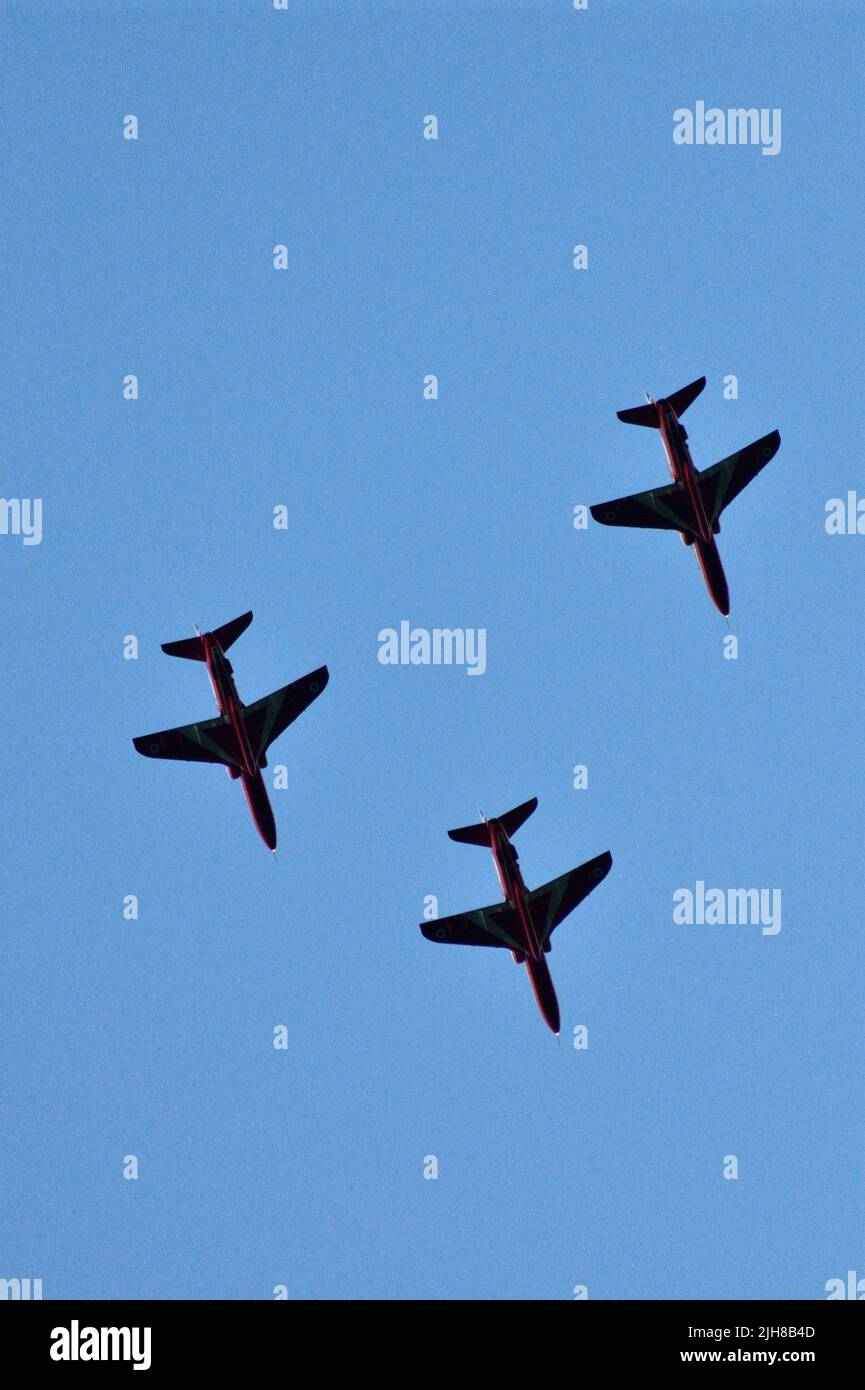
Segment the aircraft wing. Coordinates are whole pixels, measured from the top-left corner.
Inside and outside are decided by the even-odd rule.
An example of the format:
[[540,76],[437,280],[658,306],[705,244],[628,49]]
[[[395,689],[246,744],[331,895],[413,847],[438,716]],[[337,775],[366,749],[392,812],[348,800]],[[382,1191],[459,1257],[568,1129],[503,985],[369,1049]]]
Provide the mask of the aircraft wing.
[[699,485],[704,504],[710,521],[714,522],[725,508],[762,469],[775,454],[780,444],[780,433],[776,430],[709,468],[699,473]]
[[679,481],[662,487],[593,506],[589,508],[595,520],[605,525],[667,529],[688,533],[694,535],[698,534],[684,486]]
[[314,701],[327,684],[329,677],[327,667],[323,666],[300,679],[246,707],[243,714],[244,724],[253,753],[259,758],[276,738]]
[[520,953],[524,949],[520,943],[518,929],[518,919],[515,910],[506,904],[500,904],[469,912],[423,922],[420,926],[422,934],[430,941],[464,945],[503,947]]
[[612,855],[606,852],[531,892],[528,897],[540,946],[544,945],[549,939],[553,931],[593,890],[607,875],[612,864]]
[[236,736],[229,720],[224,716],[218,716],[208,720],[134,738],[133,743],[138,752],[148,757],[233,765],[239,769],[243,766],[236,743]]

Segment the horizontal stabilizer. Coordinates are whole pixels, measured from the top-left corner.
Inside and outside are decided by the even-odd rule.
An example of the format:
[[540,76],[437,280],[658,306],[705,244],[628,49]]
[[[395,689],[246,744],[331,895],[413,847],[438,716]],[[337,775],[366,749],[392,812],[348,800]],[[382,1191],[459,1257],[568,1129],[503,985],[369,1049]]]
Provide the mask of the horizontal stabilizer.
[[249,611],[235,619],[214,630],[212,635],[218,642],[224,653],[236,641],[249,626],[253,618],[253,613]]
[[453,841],[489,848],[491,844],[489,827],[485,821],[481,823],[449,830],[448,835]]
[[206,657],[203,642],[199,636],[162,644],[163,653],[174,656],[204,661]]
[[[216,639],[224,653],[251,623],[253,615],[250,611],[214,630],[211,635]],[[204,645],[200,635],[191,638],[163,644],[161,649],[168,655],[204,661],[206,659]]]
[[[703,390],[706,384],[706,378],[702,377],[667,397],[667,402],[672,408],[679,418]],[[618,417],[622,422],[649,427],[659,428],[659,419],[656,404],[652,402],[642,406],[617,412]]]
[[667,397],[668,404],[672,407],[677,417],[681,417],[706,386],[706,378],[704,376]]
[[655,405],[652,403],[634,408],[618,411],[617,416],[622,422],[654,428],[658,428],[658,413]]
[[528,801],[509,811],[499,818],[501,824],[509,838],[513,836],[539,805],[537,797],[533,797]]
[[[462,827],[448,831],[449,838],[457,842],[471,844],[489,848],[491,843],[488,823],[485,821],[478,824]],[[533,812],[539,803],[535,797],[497,818],[508,837],[512,837]]]

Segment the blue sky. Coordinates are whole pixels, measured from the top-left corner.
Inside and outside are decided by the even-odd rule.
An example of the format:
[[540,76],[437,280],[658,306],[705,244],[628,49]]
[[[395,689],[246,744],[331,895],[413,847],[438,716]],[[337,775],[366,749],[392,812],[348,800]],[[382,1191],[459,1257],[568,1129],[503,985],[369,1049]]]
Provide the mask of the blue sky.
[[[861,17],[849,5],[663,3],[400,3],[222,4],[12,3],[6,7],[7,269],[2,494],[44,500],[41,544],[2,534],[4,1017],[1,1276],[42,1278],[45,1297],[269,1298],[278,1283],[300,1298],[571,1298],[578,1284],[593,1298],[822,1298],[826,1280],[865,1266],[862,1238],[861,623],[863,538],[825,534],[825,502],[861,485]],[[139,759],[131,737],[214,713],[203,669],[164,657],[158,645],[250,609],[256,620],[232,652],[240,694],[250,701],[327,662],[330,686],[272,750],[290,783],[272,796],[281,846],[274,865],[222,770]],[[614,414],[706,374],[709,385],[686,419],[699,468],[778,427],[781,452],[725,515],[720,543],[730,585],[735,662],[693,559],[673,536],[572,525],[573,509],[666,481],[660,440]],[[610,848],[612,874],[558,931],[550,961],[563,1013],[559,1045],[537,1015],[526,978],[505,953],[435,948],[417,930],[426,894],[447,914],[496,900],[492,863],[445,831],[535,796],[541,805],[516,842],[530,887]],[[487,629],[487,673],[380,665],[377,633],[400,623]],[[781,108],[782,149],[674,146],[673,111],[696,104]],[[696,885],[782,889],[782,930],[673,924],[673,892]],[[122,399],[125,374],[139,376],[139,400]],[[125,894],[139,897],[139,920],[122,919]],[[588,246],[588,270],[572,269],[573,245]],[[121,138],[126,114],[140,119],[139,140]],[[425,115],[439,117],[438,141],[421,138]],[[588,789],[572,788],[573,765],[589,767]],[[140,1179],[122,1179],[126,1154],[138,1156]],[[288,246],[288,270],[272,269],[275,244]],[[439,376],[439,399],[422,398],[426,374]]]

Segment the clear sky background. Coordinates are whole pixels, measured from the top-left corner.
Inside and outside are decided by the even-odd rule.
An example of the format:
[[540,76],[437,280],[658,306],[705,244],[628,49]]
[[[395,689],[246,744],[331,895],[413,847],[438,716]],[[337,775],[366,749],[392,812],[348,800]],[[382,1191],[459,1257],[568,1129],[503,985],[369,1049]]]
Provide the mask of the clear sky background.
[[[569,1298],[583,1284],[592,1298],[823,1298],[826,1280],[865,1268],[863,1235],[862,536],[826,536],[825,502],[862,486],[862,14],[853,4],[592,2],[584,14],[566,0],[315,3],[29,3],[4,6],[5,278],[2,495],[44,499],[42,544],[0,535],[4,1024],[1,1277],[42,1277],[45,1297],[269,1298],[278,1283],[300,1298]],[[241,791],[221,769],[140,759],[131,737],[214,713],[204,668],[164,657],[159,646],[250,609],[256,620],[231,653],[241,695],[249,702],[326,662],[329,688],[271,750],[290,782],[272,795],[281,848],[275,864],[254,832]],[[709,386],[685,418],[699,468],[778,427],[781,451],[725,515],[720,543],[731,591],[735,662],[692,556],[670,534],[572,527],[573,509],[667,481],[661,441],[614,414],[706,374]],[[508,954],[433,946],[417,930],[427,894],[448,914],[497,899],[490,857],[447,840],[446,830],[538,795],[540,807],[516,840],[530,887],[610,848],[611,875],[558,931],[550,960],[564,1022],[557,1045]],[[402,621],[487,629],[487,672],[381,666],[377,633]],[[695,104],[782,108],[782,152],[673,145],[673,110]],[[673,924],[673,892],[706,885],[782,889],[782,931]],[[140,399],[121,398],[126,373],[140,376]],[[439,400],[422,399],[425,374],[439,375]],[[140,118],[138,142],[121,138],[126,114]],[[139,896],[139,920],[122,919],[125,894]],[[274,244],[288,246],[289,270],[272,269]],[[421,138],[426,114],[440,119],[438,142]],[[576,243],[589,247],[589,270],[571,268]],[[724,1155],[738,1156],[739,1180],[723,1180]],[[138,1182],[121,1177],[126,1154],[140,1161]],[[571,786],[576,763],[589,767],[588,790]]]

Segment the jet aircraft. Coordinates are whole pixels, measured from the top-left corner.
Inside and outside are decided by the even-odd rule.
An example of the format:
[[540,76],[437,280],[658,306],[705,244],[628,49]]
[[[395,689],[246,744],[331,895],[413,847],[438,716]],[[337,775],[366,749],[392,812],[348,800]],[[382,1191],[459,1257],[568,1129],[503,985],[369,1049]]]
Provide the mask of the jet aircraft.
[[149,757],[225,764],[230,778],[241,780],[253,820],[263,840],[272,851],[276,848],[276,826],[261,770],[267,766],[266,748],[315,700],[327,684],[329,673],[325,665],[289,685],[245,707],[235,688],[232,666],[225,653],[253,620],[250,611],[215,630],[161,646],[166,654],[205,662],[219,710],[218,717],[132,739],[137,752]]
[[728,586],[715,539],[720,530],[719,515],[777,452],[781,435],[775,430],[706,470],[697,471],[690,454],[686,431],[679,418],[702,391],[707,380],[703,377],[666,398],[656,401],[647,395],[647,405],[617,412],[623,422],[657,428],[660,432],[673,482],[665,486],[590,507],[594,519],[606,525],[656,528],[678,531],[684,544],[693,547],[709,593],[718,609],[725,618],[730,610]]
[[447,832],[454,841],[491,848],[505,902],[484,908],[419,924],[422,934],[430,941],[510,949],[516,964],[525,964],[541,1014],[554,1033],[559,1034],[560,1018],[557,998],[545,956],[551,949],[551,937],[554,930],[609,872],[613,859],[608,851],[530,893],[525,884],[511,838],[539,804],[536,797],[503,815]]

